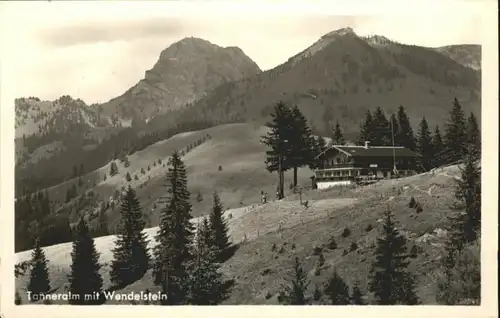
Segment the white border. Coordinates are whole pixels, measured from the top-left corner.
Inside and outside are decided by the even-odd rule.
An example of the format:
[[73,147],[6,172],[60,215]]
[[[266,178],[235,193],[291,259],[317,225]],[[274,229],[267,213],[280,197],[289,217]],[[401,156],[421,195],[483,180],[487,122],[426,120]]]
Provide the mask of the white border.
[[[481,15],[483,31],[482,54],[482,85],[483,195],[483,221],[481,261],[482,267],[482,305],[478,307],[419,306],[415,307],[393,306],[389,307],[375,306],[355,306],[341,307],[319,306],[290,307],[276,306],[222,306],[201,308],[195,307],[109,306],[91,307],[87,308],[71,306],[14,306],[13,300],[14,280],[13,270],[14,266],[13,232],[14,190],[12,185],[14,178],[14,127],[13,122],[14,114],[13,101],[16,96],[9,95],[10,87],[23,84],[9,82],[1,67],[7,63],[0,54],[0,105],[0,135],[1,139],[0,176],[1,245],[0,313],[6,317],[87,317],[94,315],[128,317],[146,316],[201,317],[213,316],[264,317],[326,317],[355,315],[377,317],[424,317],[428,316],[445,317],[493,317],[497,316],[497,241],[498,208],[497,203],[498,182],[496,178],[498,174],[498,72],[498,39],[497,2],[492,0],[478,0],[460,1],[440,0],[392,1],[386,0],[302,1],[239,1],[231,3],[224,1],[207,1],[203,2],[186,0],[182,2],[151,2],[148,11],[152,16],[156,10],[168,10],[174,15],[208,15],[222,16],[233,13],[258,15],[264,18],[286,15],[425,15],[431,12],[446,15],[454,15],[458,12]],[[117,16],[121,11],[120,6],[135,6],[135,2],[96,2],[92,4],[99,16],[99,7],[115,5]],[[15,32],[2,23],[1,14],[4,3],[0,3],[0,32]],[[34,2],[26,2],[18,5],[25,5],[27,10],[41,4]],[[60,6],[79,5],[76,1],[68,1]]]

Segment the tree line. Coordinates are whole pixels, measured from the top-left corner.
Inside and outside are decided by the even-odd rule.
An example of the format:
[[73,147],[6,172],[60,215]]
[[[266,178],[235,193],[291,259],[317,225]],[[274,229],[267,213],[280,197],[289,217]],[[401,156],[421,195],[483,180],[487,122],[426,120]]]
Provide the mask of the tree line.
[[[428,171],[433,168],[448,164],[458,163],[464,155],[470,152],[478,158],[481,151],[480,133],[476,117],[472,112],[466,119],[459,101],[455,98],[450,112],[450,116],[445,126],[444,136],[442,138],[439,126],[436,126],[432,135],[425,116],[421,121],[416,135],[411,125],[411,121],[403,106],[399,106],[397,113],[393,113],[388,120],[382,108],[378,107],[372,112],[368,110],[364,120],[360,126],[360,133],[354,144],[363,145],[369,140],[373,146],[402,146],[416,152],[418,156],[418,163],[417,172]],[[266,168],[269,172],[293,170],[293,187],[297,186],[297,170],[301,167],[317,168],[320,163],[315,158],[329,146],[324,137],[312,135],[311,128],[305,117],[297,106],[291,107],[280,101],[274,107],[270,115],[271,119],[266,125],[270,130],[266,135],[262,136],[261,142],[268,147],[265,160]],[[342,145],[347,144],[338,120],[332,130],[330,144]],[[278,197],[283,198],[283,179],[281,176],[278,185]]]
[[[233,247],[229,240],[227,223],[223,216],[223,206],[216,191],[213,195],[213,206],[208,216],[199,222],[196,232],[192,223],[191,206],[189,200],[190,194],[187,188],[187,176],[185,166],[177,150],[169,159],[170,168],[166,178],[168,199],[165,207],[161,212],[160,227],[156,236],[156,245],[151,248],[144,229],[145,225],[144,216],[140,203],[133,189],[129,187],[125,195],[121,200],[121,222],[113,251],[113,259],[111,263],[110,278],[113,285],[110,290],[122,288],[140,279],[151,269],[155,284],[161,288],[162,295],[166,295],[166,300],[162,300],[159,304],[170,305],[191,304],[196,305],[211,305],[220,303],[228,297],[232,282],[224,280],[220,270],[220,263],[230,257]],[[69,290],[72,294],[81,296],[70,300],[70,304],[85,305],[103,304],[103,298],[88,300],[84,299],[84,294],[103,293],[103,280],[99,272],[102,265],[87,223],[81,218],[74,233],[71,256],[72,262],[69,277]],[[27,289],[33,293],[42,294],[51,292],[48,263],[39,241],[37,239],[30,263],[30,276]],[[18,304],[20,299],[17,294]]]

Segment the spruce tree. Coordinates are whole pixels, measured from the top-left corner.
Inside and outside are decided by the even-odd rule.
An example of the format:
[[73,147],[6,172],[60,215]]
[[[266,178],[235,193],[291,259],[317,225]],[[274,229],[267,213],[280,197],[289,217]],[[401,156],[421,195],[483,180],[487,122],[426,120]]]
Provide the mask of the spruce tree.
[[345,140],[340,126],[337,120],[335,127],[332,138],[332,143],[335,145],[345,145]]
[[195,248],[193,253],[194,257],[190,263],[189,270],[190,274],[189,295],[189,303],[192,305],[214,305],[219,304],[228,297],[228,291],[224,288],[224,284],[222,276],[220,272],[220,266],[216,259],[217,251],[210,243],[211,239],[211,232],[208,221],[204,218],[203,223],[198,226]]
[[481,135],[475,115],[471,112],[468,118],[467,123],[467,151],[470,152],[473,157],[479,158],[481,153]]
[[223,260],[230,245],[228,234],[228,227],[227,222],[224,218],[223,213],[223,207],[218,196],[217,192],[214,192],[213,197],[213,204],[211,212],[209,216],[210,226],[210,231],[212,232],[213,240],[213,247],[216,254],[216,258],[219,262]]
[[89,229],[86,222],[81,218],[76,228],[76,234],[73,243],[73,249],[71,253],[72,262],[71,267],[71,272],[68,278],[70,286],[69,287],[70,292],[74,295],[79,295],[78,299],[71,299],[69,304],[82,305],[88,305],[95,304],[95,300],[85,300],[85,295],[91,295],[94,293],[102,293],[103,280],[99,272],[101,266],[99,263],[99,255],[96,249],[93,238],[90,235]]
[[398,121],[398,134],[394,136],[397,144],[409,149],[413,151],[416,149],[416,142],[412,127],[411,126],[409,118],[407,115],[403,106],[398,107],[398,115],[397,113]]
[[462,250],[463,246],[476,240],[480,237],[481,221],[481,171],[473,154],[468,154],[465,158],[464,166],[460,168],[461,172],[461,176],[456,185],[455,196],[458,200],[464,204],[465,212],[459,211],[455,213],[450,217],[449,240],[447,247],[448,254],[451,259],[447,260],[452,268],[453,260],[452,254],[456,251]]
[[417,152],[419,156],[420,163],[425,171],[431,170],[432,166],[432,162],[434,154],[431,134],[429,130],[428,124],[425,117],[423,117],[420,123],[419,128],[417,142]]
[[442,165],[443,163],[443,157],[442,159],[444,148],[443,143],[440,131],[438,125],[436,125],[433,137],[432,138],[433,158],[432,163],[434,167],[438,167]]
[[453,102],[453,107],[450,113],[450,117],[446,125],[445,133],[444,138],[444,157],[445,163],[453,163],[459,161],[463,156],[466,151],[467,133],[466,129],[467,129],[465,120],[464,113],[460,104],[456,98],[455,98]]
[[365,141],[369,141],[373,143],[373,141],[375,138],[374,120],[370,111],[368,110],[366,114],[365,119],[360,128],[360,134],[355,142],[359,145],[364,145]]
[[351,303],[355,305],[366,305],[366,304],[363,298],[363,295],[360,289],[359,285],[359,281],[356,281],[353,287],[353,290],[351,298]]
[[109,171],[110,176],[113,176],[117,174],[118,172],[118,168],[116,162],[112,161],[110,165],[110,173]]
[[377,146],[387,146],[392,145],[392,139],[391,126],[388,120],[383,111],[380,107],[377,107],[373,115],[374,139],[370,141],[372,145]]
[[31,269],[29,281],[26,289],[34,294],[43,294],[49,292],[51,288],[50,283],[48,269],[48,262],[44,252],[40,245],[40,241],[37,239],[35,243],[35,247],[32,253],[31,265]]
[[126,181],[129,182],[132,180],[132,179],[129,172],[127,172],[126,175]]
[[309,282],[307,278],[307,273],[303,269],[300,263],[298,258],[296,256],[295,260],[294,271],[294,277],[291,283],[291,286],[284,286],[282,291],[279,294],[278,299],[281,304],[290,305],[305,305],[309,303],[309,301],[306,296],[306,293]]
[[[291,109],[286,106],[284,102],[280,101],[274,106],[274,110],[270,115],[271,117],[271,121],[265,125],[271,130],[266,135],[262,136],[261,143],[269,147],[270,149],[266,151],[266,157],[265,161],[266,169],[270,172],[278,171],[279,175],[280,166],[282,172],[289,170],[291,168],[285,159],[290,153],[292,133],[293,127],[293,118]],[[284,180],[278,175],[280,183],[279,188],[284,190]],[[280,197],[282,197],[284,193],[280,193]]]
[[179,153],[176,150],[169,159],[168,164],[170,167],[167,174],[167,191],[168,199],[165,208],[161,211],[159,228],[156,240],[158,244],[154,249],[155,261],[153,272],[154,280],[155,284],[162,286],[162,291],[168,298],[164,304],[174,305],[187,303],[188,299],[189,276],[187,267],[192,258],[192,254],[190,248],[194,228],[190,221],[191,217],[190,193],[187,187],[187,176],[185,166],[180,157]]
[[349,289],[346,284],[336,271],[334,271],[332,277],[328,281],[325,286],[324,290],[324,294],[330,299],[332,305],[346,305],[350,304]]
[[414,305],[419,302],[414,290],[414,278],[407,270],[409,263],[409,256],[407,252],[406,239],[398,231],[395,223],[392,218],[392,213],[388,210],[385,214],[385,220],[381,237],[377,239],[377,244],[375,252],[375,259],[372,265],[371,276],[369,283],[369,290],[374,293],[376,301],[379,305],[394,305],[398,304],[409,305]]
[[118,286],[123,286],[133,282],[143,277],[149,267],[150,259],[146,234],[144,230],[145,225],[144,216],[134,190],[129,186],[125,195],[121,201],[121,223],[118,231],[113,254],[114,258],[111,264],[110,278],[113,283]]
[[314,158],[314,141],[311,130],[306,119],[297,106],[295,106],[292,111],[291,115],[292,117],[290,137],[288,141],[289,145],[289,153],[285,158],[287,166],[293,167],[293,186],[297,186],[297,176],[298,168],[303,166],[310,165]]

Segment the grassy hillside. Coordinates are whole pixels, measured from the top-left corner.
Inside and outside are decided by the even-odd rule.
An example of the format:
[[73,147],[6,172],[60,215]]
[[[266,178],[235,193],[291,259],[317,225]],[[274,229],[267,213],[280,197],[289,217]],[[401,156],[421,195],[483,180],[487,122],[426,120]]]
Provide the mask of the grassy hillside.
[[[167,193],[164,187],[168,159],[175,149],[182,150],[208,135],[210,139],[186,153],[183,157],[188,173],[189,188],[192,194],[193,216],[205,215],[211,206],[212,191],[217,190],[226,207],[233,208],[259,203],[261,190],[268,192],[270,200],[276,194],[277,176],[266,171],[264,163],[266,147],[260,143],[260,137],[265,134],[267,128],[252,124],[229,124],[198,131],[182,133],[154,144],[129,156],[130,167],[126,167],[117,159],[118,174],[112,177],[109,175],[110,163],[81,177],[81,182],[76,178],[47,189],[51,202],[56,214],[67,215],[74,223],[83,213],[93,226],[98,226],[98,205],[107,200],[116,192],[129,185],[136,189],[138,197],[149,218],[151,226],[157,225],[160,208],[159,200]],[[119,216],[119,206],[105,210],[110,228],[112,231]],[[299,172],[299,184],[309,186],[312,173],[308,168],[301,168]],[[73,187],[77,188],[78,196],[66,203],[66,192]],[[287,186],[292,180],[292,173],[288,171],[285,175]],[[132,179],[129,183],[125,177],[128,172]],[[198,192],[203,198],[202,202],[197,201]],[[144,168],[144,174],[140,172]]]
[[[311,281],[310,290],[311,295],[315,284],[323,283],[335,268],[350,286],[358,278],[362,284],[361,289],[366,293],[368,272],[370,267],[375,240],[379,231],[382,212],[388,207],[393,209],[401,230],[409,240],[409,247],[416,245],[420,251],[409,267],[418,277],[418,295],[424,304],[434,304],[436,291],[436,273],[443,250],[446,233],[443,229],[453,201],[454,178],[458,175],[458,168],[454,166],[398,180],[388,180],[366,187],[350,189],[310,190],[304,192],[302,198],[310,201],[308,209],[300,204],[297,196],[290,195],[284,200],[233,209],[225,212],[229,222],[231,240],[240,245],[234,256],[222,265],[225,277],[235,279],[235,285],[227,304],[277,304],[276,294],[290,273],[295,255],[301,259]],[[52,287],[61,291],[67,283],[66,275],[69,271],[71,244],[67,243],[44,248],[48,259]],[[96,238],[96,245],[104,265],[100,273],[104,276],[105,287],[109,287],[109,265],[114,236]],[[126,287],[122,292],[132,291],[155,290],[149,273],[140,280]],[[326,261],[318,276],[314,271],[318,256],[313,254],[314,248],[321,249]],[[422,205],[423,211],[419,213],[407,206],[412,195]],[[27,276],[16,279],[16,288],[23,298]],[[15,254],[17,263],[29,259],[30,251]],[[326,245],[332,235],[339,246],[334,250],[329,250]],[[347,226],[351,231],[350,236],[344,238],[340,235]],[[157,232],[155,227],[147,230],[150,239]],[[358,243],[357,250],[349,251],[352,242]],[[206,169],[211,171],[211,164],[206,164]],[[196,178],[190,177],[191,183],[196,183]],[[229,201],[229,194],[222,198]],[[372,230],[367,229],[368,225],[373,226]],[[344,249],[349,252],[343,256]],[[277,249],[271,248],[274,243]],[[200,154],[204,153],[200,147]]]

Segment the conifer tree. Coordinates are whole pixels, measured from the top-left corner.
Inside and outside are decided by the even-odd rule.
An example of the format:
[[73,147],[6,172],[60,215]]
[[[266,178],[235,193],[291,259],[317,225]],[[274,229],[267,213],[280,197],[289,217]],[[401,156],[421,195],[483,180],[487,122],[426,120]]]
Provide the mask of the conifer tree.
[[[292,137],[293,124],[292,126],[293,119],[292,112],[290,108],[286,106],[284,102],[280,101],[274,107],[274,111],[270,114],[271,118],[271,121],[265,125],[271,130],[266,135],[262,136],[261,143],[269,147],[270,149],[266,151],[266,160],[265,158],[266,169],[270,172],[278,171],[279,183],[279,188],[284,190],[284,181],[279,174],[280,167],[283,172],[288,170],[291,168],[284,159],[290,154],[291,145],[290,140]],[[280,193],[281,198],[284,193]]]
[[375,252],[375,259],[372,265],[371,276],[369,283],[369,290],[375,294],[376,302],[380,305],[393,305],[397,304],[410,305],[414,305],[419,302],[414,290],[414,278],[407,270],[409,263],[409,256],[407,252],[406,239],[398,231],[395,223],[392,218],[392,213],[388,210],[385,214],[385,220],[381,237],[377,239],[377,244]]
[[314,158],[314,138],[313,140],[311,129],[308,124],[306,119],[297,106],[295,106],[292,110],[291,114],[292,118],[291,126],[292,128],[289,141],[289,153],[285,158],[287,165],[293,167],[293,186],[297,186],[297,176],[298,168],[303,166],[310,165]]
[[416,148],[416,142],[412,127],[411,126],[409,118],[407,115],[403,106],[398,107],[398,115],[397,113],[398,121],[398,134],[394,136],[397,144],[414,151]]
[[455,197],[465,205],[465,212],[459,211],[450,217],[451,224],[449,230],[449,241],[447,245],[447,249],[450,259],[447,261],[451,262],[450,267],[453,267],[453,258],[451,254],[455,251],[461,250],[463,246],[476,240],[480,237],[481,219],[481,172],[473,154],[466,155],[464,166],[460,168],[461,172],[461,176],[457,183],[455,193]]
[[40,245],[38,238],[35,243],[35,247],[32,253],[31,265],[31,269],[29,281],[26,289],[34,294],[41,294],[49,292],[51,288],[50,283],[48,269],[48,262],[44,252]]
[[159,229],[156,239],[159,244],[154,248],[155,262],[153,270],[154,283],[162,286],[162,291],[168,298],[164,304],[185,304],[188,300],[189,277],[188,272],[188,265],[192,258],[192,254],[190,248],[194,228],[190,221],[191,215],[190,193],[187,187],[187,176],[185,166],[180,157],[179,153],[176,150],[169,159],[168,164],[170,167],[167,174],[167,189],[168,199],[165,207],[161,212]]
[[479,130],[477,121],[475,115],[471,112],[468,118],[467,123],[467,151],[470,151],[473,157],[479,158],[481,153],[481,134]]
[[460,104],[456,98],[455,98],[453,102],[453,107],[450,113],[450,117],[446,125],[445,133],[444,138],[444,154],[445,163],[453,163],[459,161],[463,156],[466,151],[467,133],[467,129],[465,120],[464,113]]
[[420,163],[425,171],[431,170],[432,166],[432,162],[434,153],[433,149],[432,140],[431,134],[429,130],[428,124],[425,117],[423,117],[420,123],[419,127],[417,143],[417,152],[419,156]]
[[363,295],[360,289],[359,285],[359,281],[356,281],[353,287],[352,295],[351,299],[351,303],[355,305],[364,305],[366,304],[363,298]]
[[218,194],[214,190],[213,199],[213,204],[211,212],[209,216],[210,231],[212,232],[213,240],[213,247],[216,254],[216,260],[221,261],[223,260],[230,245],[229,241],[228,232],[228,227],[227,222],[224,218],[223,213],[223,207],[220,201]]
[[349,289],[346,284],[335,270],[331,278],[330,278],[325,286],[324,293],[330,300],[332,305],[346,305],[350,304]]
[[291,283],[291,286],[284,286],[283,290],[279,294],[278,299],[281,304],[290,305],[304,305],[310,303],[306,296],[306,293],[309,282],[307,278],[307,273],[303,269],[300,263],[298,258],[296,256],[295,260],[294,271],[294,277]]
[[72,294],[79,295],[78,299],[71,298],[70,304],[81,305],[90,305],[96,302],[93,300],[85,300],[85,295],[91,295],[94,293],[101,293],[103,283],[102,278],[99,272],[101,266],[99,263],[99,255],[96,249],[93,238],[90,235],[89,229],[86,222],[81,218],[76,228],[76,234],[73,243],[73,249],[71,253],[72,262],[71,267],[71,272],[68,278],[70,284],[69,289]]
[[189,303],[193,305],[214,305],[219,304],[228,297],[228,291],[224,288],[224,284],[220,270],[220,266],[216,259],[217,251],[210,242],[212,239],[208,220],[204,218],[203,223],[198,226],[195,248],[193,253],[194,257],[190,263],[189,269],[190,275]]
[[360,134],[356,142],[359,145],[364,145],[366,140],[367,141],[373,142],[375,138],[374,120],[370,111],[368,110],[366,114],[365,119],[360,128]]
[[126,179],[129,183],[132,179],[129,172],[127,172],[126,175]]
[[392,140],[391,125],[383,111],[380,107],[377,107],[373,115],[374,138],[371,142],[372,145],[377,146],[387,146],[392,145]]
[[117,238],[113,252],[114,259],[111,264],[110,278],[113,283],[118,286],[122,286],[131,283],[144,276],[149,267],[150,258],[147,239],[144,230],[145,225],[144,216],[134,190],[129,186],[125,195],[121,201],[121,223],[117,234]]
[[332,137],[332,143],[336,145],[345,145],[345,140],[340,126],[337,120]]
[[432,163],[434,167],[438,167],[441,166],[443,162],[443,157],[442,159],[444,148],[443,143],[440,131],[438,125],[436,125],[433,137],[432,138],[433,158]]
[[118,172],[118,168],[116,162],[112,161],[114,162],[111,162],[110,167],[110,176],[113,176],[117,174]]

